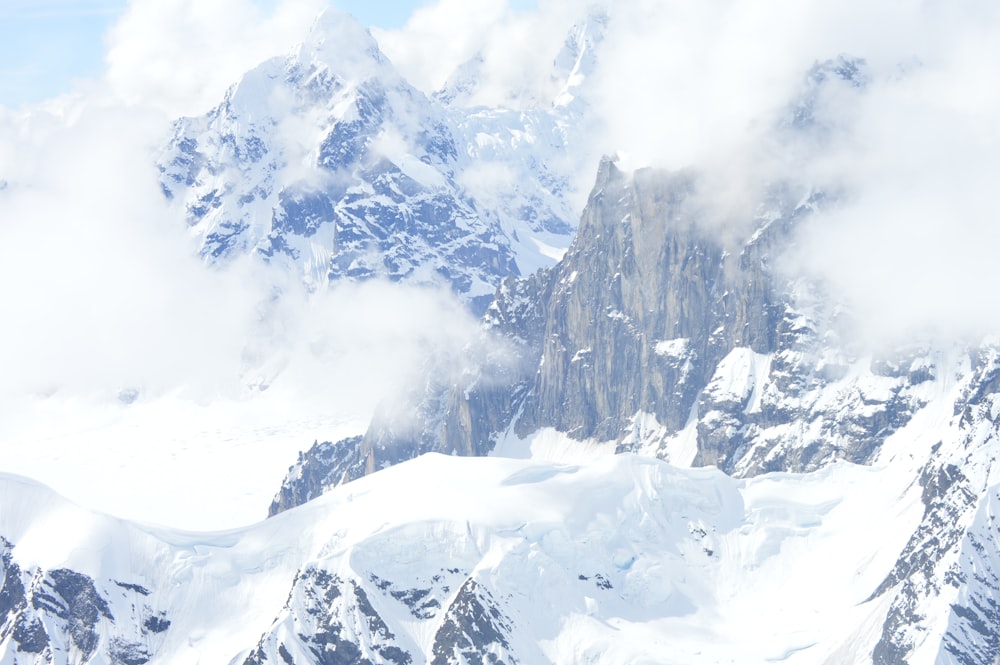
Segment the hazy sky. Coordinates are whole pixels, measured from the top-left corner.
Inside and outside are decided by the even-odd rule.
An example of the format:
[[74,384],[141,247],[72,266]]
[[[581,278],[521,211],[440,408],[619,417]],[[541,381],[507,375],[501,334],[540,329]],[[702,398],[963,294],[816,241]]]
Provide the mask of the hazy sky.
[[[633,165],[649,164],[674,169],[694,166],[715,177],[712,204],[739,217],[760,181],[792,181],[802,188],[845,192],[838,207],[800,244],[799,269],[823,277],[879,331],[910,335],[912,330],[1000,331],[1000,314],[992,305],[992,285],[1000,282],[1000,264],[993,257],[1000,238],[994,191],[1000,177],[999,88],[984,83],[998,79],[1000,5],[989,0],[810,1],[792,0],[618,0],[606,3],[611,25],[587,85],[593,154],[625,153]],[[457,66],[480,53],[477,87],[503,101],[505,91],[548,75],[553,53],[573,25],[594,8],[593,0],[414,0],[363,4],[360,0],[130,0],[76,0],[0,0],[1,103],[37,99],[66,89],[71,72],[94,75],[89,85],[76,84],[80,97],[22,117],[0,109],[0,179],[21,186],[8,188],[9,206],[45,192],[40,182],[62,189],[92,174],[97,183],[79,183],[73,193],[85,198],[109,181],[123,183],[140,174],[173,117],[206,113],[247,69],[303,40],[318,11],[329,5],[352,11],[375,32],[381,46],[407,79],[427,93]],[[869,82],[863,92],[849,86],[828,86],[817,110],[823,132],[794,140],[775,132],[813,65],[844,54],[864,59]],[[86,209],[66,195],[52,218],[84,224]],[[95,168],[95,155],[106,161],[113,148],[122,151],[121,172]],[[156,183],[118,184],[121,191],[138,192]],[[121,216],[126,229],[141,208]],[[583,163],[580,172],[590,179],[595,166]],[[94,218],[106,221],[108,213],[96,205]],[[496,103],[488,94],[476,103]]]
[[[104,66],[105,33],[125,12],[128,0],[1,0],[0,5],[0,104],[12,108],[42,101],[71,89],[74,79],[87,79],[99,76]],[[401,27],[414,10],[430,2],[426,0],[331,0],[330,5],[352,14],[367,26],[391,29]],[[514,8],[534,6],[536,0],[516,0],[508,4]],[[277,0],[252,0],[264,9],[272,10]]]
[[[864,324],[873,342],[910,343],[926,334],[972,340],[1000,331],[995,292],[1000,280],[1000,221],[994,195],[1000,178],[1000,87],[988,83],[998,80],[1000,5],[993,0],[697,0],[446,0],[364,4],[334,0],[0,0],[0,284],[5,284],[0,349],[0,443],[16,414],[25,423],[59,420],[57,408],[38,419],[23,404],[70,404],[85,398],[117,410],[119,390],[141,388],[140,406],[170,397],[200,405],[264,395],[273,411],[254,401],[254,410],[290,420],[288,403],[306,420],[331,405],[369,408],[423,364],[427,348],[470,349],[477,323],[446,295],[386,285],[339,285],[319,299],[287,295],[271,312],[271,275],[249,259],[211,270],[199,260],[179,207],[169,205],[160,192],[155,162],[175,118],[205,114],[247,70],[305,40],[318,12],[329,6],[355,11],[405,78],[429,93],[462,63],[476,63],[476,103],[544,100],[531,85],[551,83],[552,60],[569,35],[601,4],[608,13],[608,27],[593,67],[578,90],[589,128],[577,149],[581,178],[592,182],[599,154],[626,154],[626,165],[698,169],[721,231],[746,232],[761,183],[782,182],[795,192],[840,192],[836,202],[813,216],[788,256],[773,257],[794,275],[817,279]],[[842,55],[864,58],[864,88],[837,81],[803,98],[809,68]],[[814,129],[797,133],[782,127],[791,106],[805,99],[813,105]],[[67,92],[57,100],[16,113],[9,107]],[[291,442],[292,452],[312,442],[305,436]],[[69,464],[68,474],[87,479]]]
[[[696,167],[715,178],[710,197],[726,219],[744,217],[760,182],[787,180],[803,190],[844,191],[837,209],[829,209],[799,244],[794,269],[825,279],[880,336],[911,336],[914,330],[973,333],[1000,331],[1000,313],[991,304],[993,285],[1000,283],[1000,263],[993,257],[1000,240],[994,193],[1000,176],[1000,89],[983,83],[998,79],[1000,5],[990,1],[891,0],[885,3],[784,0],[617,0],[606,3],[610,25],[586,88],[590,118],[600,130],[587,132],[590,154],[626,153],[630,164],[676,168]],[[18,249],[4,267],[11,276],[5,283],[46,283],[16,277],[38,265],[54,265],[52,237],[61,238],[66,264],[105,268],[91,286],[104,295],[129,266],[88,260],[80,242],[116,248],[129,233],[140,233],[135,220],[157,220],[159,199],[152,159],[173,117],[204,114],[246,70],[304,39],[317,13],[328,5],[357,12],[362,22],[374,26],[380,45],[408,80],[427,92],[474,54],[483,56],[476,85],[503,101],[506,90],[548,75],[554,53],[571,27],[593,10],[593,0],[455,0],[363,3],[351,0],[147,0],[92,0],[0,0],[1,49],[19,42],[21,50],[0,60],[4,86],[22,79],[5,72],[48,67],[44,59],[29,57],[27,47],[45,52],[44,40],[32,38],[30,27],[73,50],[75,44],[104,64],[78,97],[23,116],[0,109],[0,181],[8,181],[0,233],[39,233],[39,238],[5,245],[49,254],[35,258]],[[775,132],[813,65],[844,54],[865,59],[866,89],[832,85],[816,101],[820,132],[795,139]],[[154,239],[146,244],[156,257],[139,266],[176,266],[186,250]],[[18,93],[43,96],[62,89],[53,73],[25,78],[50,90]],[[51,66],[64,77],[86,58],[71,54]],[[597,160],[581,160],[581,177],[592,179]],[[211,294],[196,275],[191,292]],[[25,312],[41,297],[36,292],[24,298]],[[174,296],[186,306],[191,302],[182,288]],[[479,103],[496,103],[487,93]]]

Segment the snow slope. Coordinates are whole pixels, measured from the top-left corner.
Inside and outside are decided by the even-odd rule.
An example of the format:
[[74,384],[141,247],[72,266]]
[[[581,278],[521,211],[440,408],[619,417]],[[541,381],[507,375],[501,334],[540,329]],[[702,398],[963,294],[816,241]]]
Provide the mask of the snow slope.
[[[71,504],[37,483],[8,475],[0,476],[0,534],[4,539],[4,586],[0,594],[0,663],[88,662],[221,663],[293,662],[334,662],[351,654],[380,663],[463,662],[460,653],[493,654],[502,662],[616,663],[867,662],[886,608],[881,601],[865,601],[888,571],[919,515],[919,501],[905,476],[888,469],[836,464],[812,474],[771,474],[740,482],[712,469],[679,469],[653,459],[621,454],[581,466],[538,461],[427,455],[343,486],[310,503],[244,529],[205,533],[173,531],[115,519]],[[48,640],[30,640],[14,626],[39,621]],[[45,641],[47,650],[31,653],[30,646]]]
[[243,399],[218,398],[210,403],[201,403],[173,394],[126,404],[83,396],[25,400],[17,410],[5,408],[0,431],[3,448],[2,472],[17,474],[43,482],[82,505],[123,518],[187,529],[222,529],[247,525],[264,517],[273,492],[304,443],[327,435],[332,431],[347,436],[363,430],[371,412],[305,403],[296,395],[264,394]]

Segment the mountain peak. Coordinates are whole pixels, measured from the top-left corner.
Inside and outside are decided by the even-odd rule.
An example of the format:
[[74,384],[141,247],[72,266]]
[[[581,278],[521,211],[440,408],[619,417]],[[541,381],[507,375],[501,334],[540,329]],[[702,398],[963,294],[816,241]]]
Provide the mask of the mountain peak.
[[316,18],[305,41],[299,46],[297,56],[304,62],[311,61],[324,64],[342,75],[363,80],[379,74],[384,76],[391,68],[388,60],[367,28],[351,15],[331,9],[325,9]]
[[570,29],[563,46],[553,63],[552,79],[562,86],[553,103],[557,106],[569,105],[576,97],[586,78],[592,75],[597,66],[598,52],[606,34],[610,18],[606,10],[600,7],[592,7],[586,17]]

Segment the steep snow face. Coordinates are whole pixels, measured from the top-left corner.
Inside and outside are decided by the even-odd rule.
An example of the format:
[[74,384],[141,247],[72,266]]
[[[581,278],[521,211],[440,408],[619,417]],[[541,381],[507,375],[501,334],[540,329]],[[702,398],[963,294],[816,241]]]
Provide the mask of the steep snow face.
[[671,663],[784,660],[791,663],[864,662],[873,647],[886,604],[867,600],[891,566],[919,515],[919,493],[894,471],[838,464],[808,475],[775,474],[740,482],[712,469],[682,470],[656,460],[623,454],[581,466],[539,461],[428,455],[367,477],[253,527],[222,533],[170,532],[119,521],[71,505],[40,486],[8,475],[0,478],[3,581],[0,593],[0,663],[219,663],[308,662],[441,663],[470,662]]
[[317,21],[310,36],[293,54],[263,63],[230,89],[222,103],[205,116],[176,121],[173,138],[159,159],[164,193],[183,207],[193,234],[201,240],[202,254],[215,261],[250,252],[298,273],[310,288],[320,288],[330,280],[382,278],[448,286],[481,312],[503,276],[529,272],[554,262],[569,243],[577,214],[571,203],[571,181],[580,165],[566,153],[572,145],[568,111],[446,108],[440,100],[428,98],[402,79],[366,30],[351,18],[328,10]]
[[993,516],[1000,477],[995,461],[999,433],[997,379],[1000,374],[1000,353],[993,344],[970,353],[944,408],[924,414],[911,437],[899,438],[883,452],[883,458],[919,467],[913,473],[921,490],[922,517],[890,573],[876,593],[892,592],[893,601],[873,656],[875,663],[991,663],[997,658],[996,636],[1000,618],[996,611],[997,574],[995,556],[996,527]]

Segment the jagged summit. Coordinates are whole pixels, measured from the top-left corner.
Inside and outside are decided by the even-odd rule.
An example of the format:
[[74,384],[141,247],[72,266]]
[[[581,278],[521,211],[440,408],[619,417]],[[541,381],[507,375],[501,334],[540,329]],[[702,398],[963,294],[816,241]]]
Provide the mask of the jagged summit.
[[843,104],[849,104],[870,85],[872,78],[866,59],[843,54],[834,58],[815,63],[805,75],[803,89],[798,97],[789,108],[787,117],[783,119],[782,126],[801,132],[808,131],[821,139],[830,131],[832,125],[842,118]]
[[352,18],[329,10],[318,18],[307,40],[288,56],[271,59],[245,75],[210,114],[176,121],[174,137],[159,160],[164,193],[185,207],[189,224],[202,242],[202,254],[216,262],[247,252],[299,274],[310,288],[321,288],[331,280],[381,278],[447,286],[481,313],[502,277],[528,273],[553,262],[568,243],[575,225],[570,195],[573,145],[560,118],[551,110],[523,113],[499,109],[450,109],[407,84],[380,50],[371,35]]
[[553,102],[554,106],[566,106],[572,104],[589,77],[594,75],[599,59],[599,51],[606,35],[611,18],[605,8],[595,7],[588,12],[585,20],[573,27],[567,37],[563,47],[555,59],[552,77],[559,85],[559,90]]
[[433,93],[433,97],[448,107],[455,109],[496,105],[521,111],[556,109],[564,119],[570,111],[581,112],[573,102],[581,95],[586,98],[586,82],[595,72],[611,18],[606,8],[595,6],[589,8],[578,21],[569,26],[551,62],[542,67],[542,74],[518,87],[497,91],[504,86],[494,79],[495,62],[488,61],[485,53],[480,51],[458,66],[441,88]]
[[377,76],[391,76],[394,70],[368,29],[350,14],[327,8],[318,15],[311,28],[308,36],[298,48],[298,56],[300,60],[320,62],[349,78],[357,80],[363,80]]

